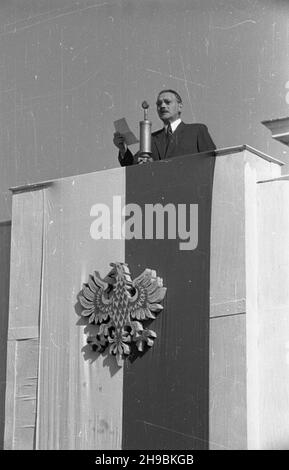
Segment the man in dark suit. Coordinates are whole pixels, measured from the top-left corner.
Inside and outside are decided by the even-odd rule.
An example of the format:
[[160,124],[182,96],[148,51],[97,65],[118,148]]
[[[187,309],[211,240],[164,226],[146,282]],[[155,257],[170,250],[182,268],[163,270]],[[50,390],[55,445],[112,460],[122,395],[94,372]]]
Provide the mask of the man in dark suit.
[[[152,133],[151,152],[152,150],[151,160],[160,160],[187,154],[193,154],[208,151],[213,151],[216,147],[208,131],[207,127],[203,124],[186,124],[181,121],[182,100],[180,96],[176,91],[168,89],[169,90],[163,90],[159,93],[156,104],[158,114],[164,125],[163,129],[157,131]],[[144,163],[137,153],[134,157],[126,145],[124,135],[115,132],[113,142],[119,150],[119,161],[122,166],[127,166],[139,163]]]

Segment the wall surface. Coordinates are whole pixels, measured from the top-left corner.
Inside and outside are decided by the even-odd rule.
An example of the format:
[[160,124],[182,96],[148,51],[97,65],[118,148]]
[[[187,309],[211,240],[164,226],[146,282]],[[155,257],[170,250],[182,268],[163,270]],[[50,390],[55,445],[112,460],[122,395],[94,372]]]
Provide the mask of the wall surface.
[[9,284],[10,262],[10,249],[11,227],[11,223],[5,222],[0,224],[0,280],[1,278],[0,287],[0,449],[3,449],[4,428],[5,422],[5,403],[4,399],[5,395],[6,381],[7,341],[8,319],[9,297]]
[[160,126],[154,107],[156,92],[165,87],[171,87],[179,91],[185,103],[183,117],[186,122],[206,122],[218,147],[247,143],[278,158],[289,161],[288,150],[281,144],[273,141],[269,131],[260,124],[261,120],[288,115],[289,93],[288,57],[289,53],[289,1],[282,0],[78,0],[0,0],[0,165],[1,169],[0,220],[9,220],[11,216],[10,186],[83,173],[116,166],[116,151],[112,143],[113,121],[125,115],[134,132],[138,134],[138,122],[142,117],[141,102],[146,98],[151,105],[150,115],[155,130]]

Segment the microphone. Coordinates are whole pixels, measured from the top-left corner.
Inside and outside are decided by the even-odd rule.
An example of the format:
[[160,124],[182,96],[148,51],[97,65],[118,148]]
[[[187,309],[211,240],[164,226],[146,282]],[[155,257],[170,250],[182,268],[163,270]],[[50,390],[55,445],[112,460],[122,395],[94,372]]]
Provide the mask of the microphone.
[[148,120],[148,113],[149,105],[146,100],[142,102],[142,107],[144,111],[144,120],[139,122],[140,128],[140,145],[139,158],[141,158],[143,162],[147,162],[151,160],[151,127],[152,123]]

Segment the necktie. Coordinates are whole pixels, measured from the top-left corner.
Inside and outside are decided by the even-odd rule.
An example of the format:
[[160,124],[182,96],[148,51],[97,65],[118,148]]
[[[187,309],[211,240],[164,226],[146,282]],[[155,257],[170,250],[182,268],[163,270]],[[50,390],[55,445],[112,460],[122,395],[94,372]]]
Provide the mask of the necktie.
[[167,129],[167,136],[169,140],[170,140],[173,135],[173,133],[172,128],[170,123],[169,122]]
[[169,123],[166,130],[166,146],[164,158],[166,158],[167,154],[168,154],[168,150],[170,146],[173,142],[174,138],[173,136],[173,132],[171,126],[171,124]]

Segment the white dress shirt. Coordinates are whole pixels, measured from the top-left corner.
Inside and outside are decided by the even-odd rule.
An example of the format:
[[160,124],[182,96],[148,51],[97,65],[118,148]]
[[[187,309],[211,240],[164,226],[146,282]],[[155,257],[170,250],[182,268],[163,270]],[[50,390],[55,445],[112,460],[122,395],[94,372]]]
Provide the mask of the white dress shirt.
[[[171,125],[172,132],[174,133],[179,124],[182,122],[180,118],[178,118],[178,119],[172,122]],[[167,133],[167,129],[168,125],[167,123],[164,127],[165,128],[165,132]]]

